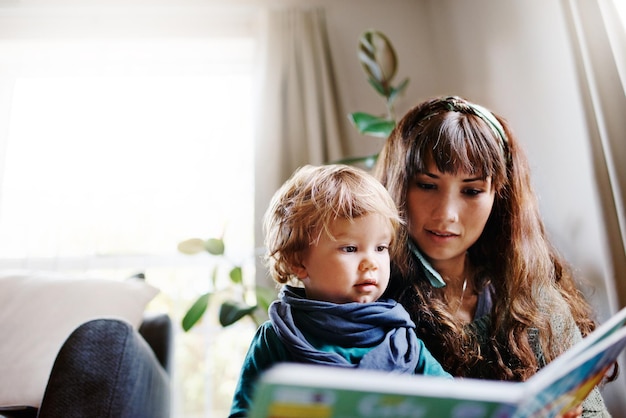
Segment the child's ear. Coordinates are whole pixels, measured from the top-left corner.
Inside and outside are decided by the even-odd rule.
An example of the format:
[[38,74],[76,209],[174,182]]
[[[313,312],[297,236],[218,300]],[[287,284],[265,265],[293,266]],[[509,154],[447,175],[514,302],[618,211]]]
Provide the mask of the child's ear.
[[303,265],[294,265],[292,266],[291,267],[293,272],[300,280],[304,279],[308,277],[308,273],[306,269]]

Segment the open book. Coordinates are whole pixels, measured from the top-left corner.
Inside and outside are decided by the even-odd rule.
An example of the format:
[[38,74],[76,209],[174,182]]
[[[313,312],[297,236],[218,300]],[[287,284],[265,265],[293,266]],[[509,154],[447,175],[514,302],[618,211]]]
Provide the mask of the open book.
[[402,375],[377,371],[287,363],[280,364],[263,374],[257,386],[250,414],[250,418],[283,418],[430,417],[499,418],[554,417],[580,404],[609,371],[626,345],[626,307],[600,326],[592,333],[546,366],[525,382],[508,382],[462,378],[452,380],[436,377],[416,375]]

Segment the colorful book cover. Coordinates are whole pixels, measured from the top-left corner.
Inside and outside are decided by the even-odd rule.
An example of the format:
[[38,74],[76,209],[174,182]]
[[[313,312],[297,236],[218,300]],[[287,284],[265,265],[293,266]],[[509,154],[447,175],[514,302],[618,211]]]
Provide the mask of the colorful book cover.
[[386,418],[424,417],[453,418],[504,418],[555,417],[580,404],[611,369],[626,345],[626,307],[599,327],[594,332],[553,361],[526,382],[520,383],[457,378],[452,380],[437,377],[403,375],[376,371],[287,363],[279,364],[265,373],[258,383],[250,418]]
[[485,417],[502,418],[511,417],[516,405],[520,400],[521,393],[515,383],[480,381],[480,388],[468,379],[455,381],[438,377],[399,375],[373,371],[293,364],[281,364],[266,373],[256,395],[256,400],[250,416],[256,418],[343,418],[369,417],[373,418],[446,417]]

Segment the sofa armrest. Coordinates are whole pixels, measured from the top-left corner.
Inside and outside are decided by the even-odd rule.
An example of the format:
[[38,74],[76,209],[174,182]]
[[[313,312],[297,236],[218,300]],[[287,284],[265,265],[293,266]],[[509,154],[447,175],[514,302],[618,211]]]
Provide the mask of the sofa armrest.
[[39,418],[77,418],[92,417],[115,418],[135,418],[140,417],[163,418],[169,417],[170,385],[169,376],[146,341],[127,322],[113,319],[96,319],[82,324],[67,339],[55,360],[39,411]]
[[155,354],[158,360],[168,374],[171,374],[172,352],[173,354],[173,336],[172,323],[170,317],[166,314],[161,313],[157,314],[145,314],[144,319],[138,331],[150,346]]

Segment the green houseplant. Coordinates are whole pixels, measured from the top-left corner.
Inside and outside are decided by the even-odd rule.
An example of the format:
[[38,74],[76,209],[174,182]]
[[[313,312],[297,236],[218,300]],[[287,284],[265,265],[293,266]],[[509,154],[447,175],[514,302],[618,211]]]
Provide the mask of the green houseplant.
[[[275,293],[273,289],[257,286],[250,286],[245,283],[242,266],[229,260],[225,252],[225,243],[222,237],[208,239],[192,238],[178,243],[178,249],[181,253],[192,255],[205,252],[218,259],[214,266],[210,277],[213,290],[200,295],[187,311],[182,320],[182,327],[184,331],[189,331],[204,315],[212,298],[219,297],[221,292],[223,297],[219,309],[219,322],[224,327],[232,324],[247,316],[251,317],[257,325],[261,323],[269,305],[275,297]],[[228,286],[219,288],[218,283],[219,270],[224,265],[228,266]],[[249,304],[246,299],[251,293],[254,297],[255,303]]]
[[[398,62],[395,50],[390,40],[382,32],[370,29],[364,32],[359,39],[357,56],[370,84],[378,95],[384,99],[386,110],[384,115],[374,115],[363,112],[350,113],[348,117],[360,134],[381,138],[387,138],[395,126],[396,120],[394,105],[395,101],[405,90],[409,82],[408,78],[403,79],[400,83],[394,86],[393,81],[397,72]],[[366,168],[371,169],[375,163],[379,153],[371,155],[346,159],[339,161],[348,164],[363,164]]]

